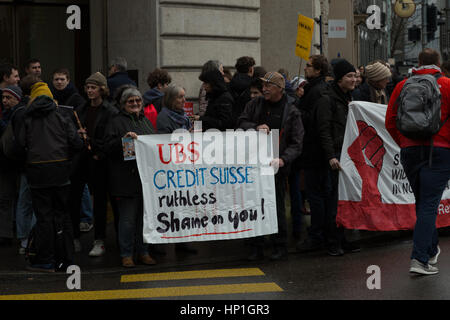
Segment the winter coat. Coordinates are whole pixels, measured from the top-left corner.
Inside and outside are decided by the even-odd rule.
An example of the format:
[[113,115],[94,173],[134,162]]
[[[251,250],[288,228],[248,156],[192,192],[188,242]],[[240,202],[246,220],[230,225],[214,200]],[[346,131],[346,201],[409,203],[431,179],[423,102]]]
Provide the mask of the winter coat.
[[[402,135],[397,128],[396,123],[398,105],[397,101],[399,97],[404,85],[407,80],[405,79],[396,86],[393,93],[388,106],[385,123],[386,128],[397,144],[402,148],[425,145],[430,145],[430,140],[415,140],[409,139]],[[439,85],[442,96],[441,101],[441,121],[443,122],[450,116],[450,79],[443,76],[437,80]],[[433,146],[436,147],[450,148],[450,120],[447,120],[443,127],[441,129],[433,138]],[[435,75],[442,72],[437,66],[421,66],[423,67],[413,69],[413,75],[428,74]]]
[[[90,146],[92,147],[91,155],[96,155],[100,160],[105,159],[106,155],[104,149],[106,129],[107,125],[111,121],[112,117],[118,113],[118,111],[116,107],[106,100],[103,100],[102,105],[98,106],[100,110],[96,120],[95,127],[95,132],[88,132]],[[88,108],[91,108],[89,100],[85,104],[76,110],[78,114],[81,123],[84,128],[86,127]],[[86,156],[87,150],[84,150],[84,156]]]
[[319,100],[317,104],[317,110],[315,124],[317,129],[319,144],[323,152],[324,158],[315,160],[321,163],[329,162],[332,158],[340,159],[341,152],[343,144],[348,113],[348,105],[352,100],[351,93],[344,93],[337,84],[333,83],[328,89],[328,90]]
[[[366,82],[362,84],[356,89],[354,91],[352,94],[354,100],[357,101],[363,101],[382,104],[387,104],[389,100],[389,96],[387,92],[387,90],[383,89],[379,90],[375,89],[372,85],[370,85],[369,81],[366,81]],[[385,101],[381,101],[381,97],[377,99],[377,91],[381,93],[382,92],[386,96],[386,100]]]
[[[280,142],[279,158],[281,158],[286,165],[282,168],[281,167],[279,173],[288,175],[292,164],[300,155],[302,151],[304,131],[300,113],[294,104],[294,99],[293,99],[287,95],[284,108],[279,140]],[[250,101],[247,105],[239,119],[237,127],[245,130],[256,129],[260,124],[261,114],[264,109],[265,100],[264,97],[259,97]]]
[[142,195],[142,187],[138,170],[136,160],[126,161],[124,159],[122,143],[122,138],[129,132],[133,132],[139,135],[148,135],[154,133],[153,128],[151,123],[142,113],[138,115],[128,113],[123,110],[113,117],[108,126],[105,141],[105,151],[107,155],[108,163],[108,182],[111,195],[118,197],[136,197]]
[[201,81],[211,84],[213,91],[207,94],[208,106],[205,115],[200,117],[200,121],[202,121],[203,132],[210,129],[216,129],[221,131],[225,131],[228,129],[234,129],[235,125],[233,122],[233,117],[232,113],[234,101],[232,96],[228,90],[222,75],[219,70],[212,70],[204,75],[205,78]]
[[314,119],[316,111],[317,103],[322,96],[327,92],[329,85],[325,80],[325,77],[319,77],[312,79],[308,79],[308,83],[304,87],[305,92],[298,105],[301,113],[305,134],[303,141],[303,151],[295,166],[301,168],[316,167],[320,164],[315,160],[323,157],[323,153],[318,140],[318,134],[316,129],[314,126]]
[[83,143],[77,132],[75,126],[60,113],[57,110],[57,106],[53,99],[46,96],[38,96],[26,109],[24,116],[24,123],[21,128],[17,138],[18,142],[26,151],[26,174],[31,188],[44,188],[61,186],[69,184],[71,161],[73,153],[82,149]]
[[232,95],[234,100],[233,109],[233,122],[236,124],[247,103],[251,100],[250,86],[252,81],[252,79],[248,74],[236,73],[233,77],[229,85],[230,91]]
[[66,88],[62,90],[57,90],[51,83],[49,86],[54,98],[58,103],[58,105],[70,106],[75,108],[76,109],[86,103],[86,100],[81,96],[76,88],[71,81],[69,83]]
[[157,88],[153,88],[145,93],[143,96],[144,104],[144,106],[153,105],[158,113],[162,111],[163,103],[164,93],[160,92]]
[[[0,129],[0,143],[2,143],[2,139],[7,139],[7,136],[3,137],[3,134],[6,130],[7,127],[11,121],[13,132],[13,139],[18,136],[20,126],[23,122],[23,114],[25,110],[26,105],[23,99],[19,104],[9,110],[4,109],[3,113],[4,129],[2,132]],[[19,169],[22,165],[22,163],[18,163],[16,160],[10,159],[3,153],[2,147],[0,144],[0,171],[9,171]],[[14,153],[16,153],[17,159],[23,158],[24,156],[23,151],[18,144]],[[18,114],[22,114],[22,116],[18,118]],[[20,118],[19,123],[17,120]]]
[[120,87],[124,85],[132,85],[136,87],[137,87],[136,83],[131,79],[129,77],[127,72],[117,72],[107,78],[107,82],[110,93],[110,97],[114,99],[115,93],[115,91]]

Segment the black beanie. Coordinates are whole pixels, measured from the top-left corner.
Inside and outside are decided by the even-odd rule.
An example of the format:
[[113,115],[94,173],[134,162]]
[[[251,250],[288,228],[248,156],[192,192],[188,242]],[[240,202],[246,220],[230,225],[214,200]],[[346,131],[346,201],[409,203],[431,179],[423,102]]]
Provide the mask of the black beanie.
[[353,65],[346,60],[342,59],[336,63],[333,68],[333,72],[335,77],[334,80],[336,83],[340,80],[348,73],[352,72],[356,72],[356,70]]

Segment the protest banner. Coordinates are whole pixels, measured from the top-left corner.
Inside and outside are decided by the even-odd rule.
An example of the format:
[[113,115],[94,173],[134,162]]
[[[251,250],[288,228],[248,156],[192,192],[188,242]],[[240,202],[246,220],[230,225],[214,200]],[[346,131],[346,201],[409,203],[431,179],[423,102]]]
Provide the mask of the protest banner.
[[142,183],[144,200],[144,242],[153,244],[238,239],[278,233],[276,209],[274,170],[268,166],[272,153],[261,147],[272,137],[255,131],[250,132],[232,131],[226,133],[212,132],[181,133],[175,138],[176,134],[140,136],[135,144],[137,162]]
[[[350,104],[341,158],[341,165],[343,169],[339,176],[339,196],[337,224],[348,229],[353,229],[375,231],[390,231],[414,229],[416,219],[415,208],[415,198],[400,161],[400,149],[385,128],[385,117],[388,106],[365,102],[354,102]],[[439,207],[437,221],[437,227],[443,227],[450,226],[450,184],[448,184]]]
[[307,61],[310,55],[313,36],[314,28],[314,20],[303,15],[299,14],[298,19],[298,28],[295,55]]

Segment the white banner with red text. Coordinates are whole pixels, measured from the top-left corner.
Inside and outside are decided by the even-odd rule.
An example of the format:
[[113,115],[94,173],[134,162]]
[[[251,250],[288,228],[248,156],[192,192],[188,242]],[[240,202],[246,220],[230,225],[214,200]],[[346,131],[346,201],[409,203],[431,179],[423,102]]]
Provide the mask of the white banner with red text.
[[268,165],[273,155],[272,135],[263,134],[255,131],[250,132],[232,131],[226,133],[214,131],[203,133],[188,133],[140,136],[135,144],[137,162],[143,188],[144,204],[144,242],[155,244],[238,239],[247,238],[278,233],[276,209],[274,170]]

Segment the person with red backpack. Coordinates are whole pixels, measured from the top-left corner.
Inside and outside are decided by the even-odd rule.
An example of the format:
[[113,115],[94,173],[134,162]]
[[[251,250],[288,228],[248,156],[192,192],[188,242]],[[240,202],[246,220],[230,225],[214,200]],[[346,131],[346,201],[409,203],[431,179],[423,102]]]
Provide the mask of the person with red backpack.
[[[441,72],[439,52],[426,48],[419,54],[419,67],[413,69],[413,76],[400,82],[394,90],[389,103],[385,122],[386,128],[392,137],[401,149],[401,162],[413,191],[416,201],[416,213],[417,219],[413,236],[414,245],[411,260],[410,272],[425,275],[435,274],[440,271],[435,267],[440,251],[438,244],[438,233],[436,227],[437,212],[444,191],[450,178],[450,122],[446,121],[450,114],[450,79],[443,76]],[[418,118],[423,118],[425,126],[421,127]],[[435,121],[433,115],[437,115],[437,126]]]

